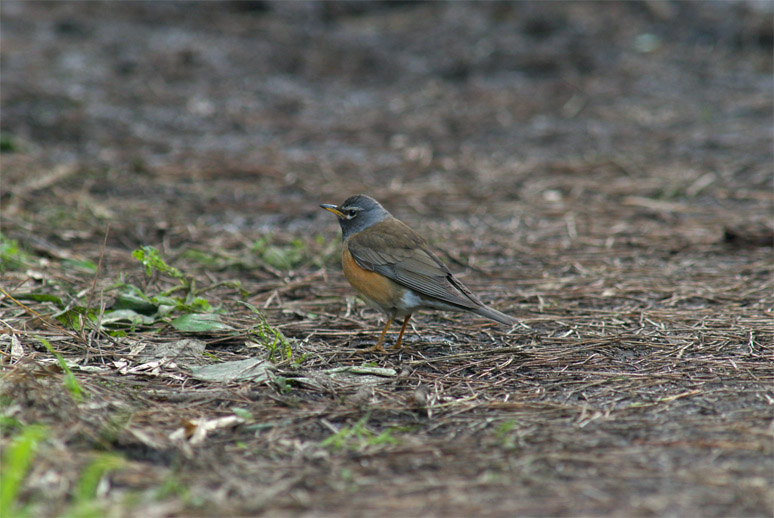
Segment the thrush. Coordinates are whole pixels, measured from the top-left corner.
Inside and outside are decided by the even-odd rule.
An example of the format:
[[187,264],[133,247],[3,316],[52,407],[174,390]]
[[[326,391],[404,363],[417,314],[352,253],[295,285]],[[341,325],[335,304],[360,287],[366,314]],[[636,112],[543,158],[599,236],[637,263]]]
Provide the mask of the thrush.
[[516,319],[486,305],[477,297],[456,277],[436,254],[428,248],[426,240],[407,225],[395,218],[376,200],[366,195],[360,194],[349,198],[340,205],[324,204],[320,206],[336,215],[342,229],[342,267],[346,278],[368,305],[386,315],[387,320],[376,345],[370,349],[384,351],[383,342],[386,334],[394,319],[403,320],[398,338],[393,348],[399,348],[409,320],[414,312],[425,309],[473,313],[506,325],[518,323]]

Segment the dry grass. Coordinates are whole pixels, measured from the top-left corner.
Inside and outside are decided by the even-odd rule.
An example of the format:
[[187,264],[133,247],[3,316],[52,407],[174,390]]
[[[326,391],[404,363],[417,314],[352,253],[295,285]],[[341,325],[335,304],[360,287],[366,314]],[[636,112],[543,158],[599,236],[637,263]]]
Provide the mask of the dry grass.
[[[361,16],[327,12],[339,25],[308,18],[321,42],[313,52],[287,42],[308,42],[304,24],[291,24],[284,10],[253,19],[202,6],[185,10],[137,5],[81,12],[75,3],[57,6],[58,31],[83,38],[65,41],[67,52],[85,52],[107,79],[82,78],[117,113],[134,113],[129,125],[89,96],[60,114],[67,78],[29,83],[16,68],[3,73],[3,110],[19,128],[20,150],[3,155],[3,271],[0,277],[0,398],[3,414],[0,441],[5,452],[31,424],[49,429],[14,502],[33,515],[87,514],[169,516],[253,515],[420,516],[772,516],[774,495],[774,265],[772,259],[771,91],[769,54],[735,35],[749,34],[752,18],[718,4],[696,17],[617,4],[601,15],[593,5],[527,4],[471,6],[433,4]],[[521,321],[512,330],[469,315],[416,314],[401,350],[382,355],[365,352],[379,334],[378,317],[355,298],[339,269],[337,223],[316,205],[366,191],[426,236],[449,265],[486,302]],[[133,326],[106,322],[128,284],[149,296],[197,294],[230,331],[182,332],[171,320],[183,310]],[[31,77],[58,70],[58,38],[33,38],[25,27],[43,15],[31,4],[11,8],[3,38],[28,52]],[[206,382],[194,375],[198,367],[272,356],[271,368],[263,381]],[[149,278],[130,252],[152,244],[185,280],[156,272]],[[158,35],[157,23],[174,24],[197,45],[168,52],[144,46]],[[629,49],[655,15],[664,51],[642,54]],[[60,116],[52,130],[30,115],[29,94]],[[105,451],[124,461],[94,476],[94,490],[80,490]],[[191,357],[177,349],[184,338],[202,341],[205,350]],[[245,39],[264,49],[267,57],[245,50]],[[60,145],[78,159],[61,166]],[[421,19],[438,21],[434,29],[414,30]],[[139,78],[157,88],[145,91],[126,78]],[[715,34],[721,42],[706,51],[706,34]],[[233,105],[220,103],[257,84]],[[75,318],[65,323],[55,317],[67,309]],[[208,99],[217,106],[217,117],[206,113]],[[137,96],[155,109],[135,109]],[[44,340],[67,361],[64,369]],[[273,136],[256,146],[254,134]],[[134,57],[149,54],[152,66]]]
[[[172,479],[187,490],[137,505],[165,513],[315,512],[357,515],[364,507],[384,514],[589,514],[606,513],[685,514],[701,497],[704,514],[759,514],[771,499],[771,423],[774,335],[770,249],[735,250],[719,242],[667,254],[659,246],[631,251],[633,244],[592,247],[595,236],[586,234],[579,245],[563,236],[558,229],[530,249],[516,293],[497,288],[477,272],[465,276],[485,300],[520,317],[521,325],[511,330],[473,317],[429,313],[418,317],[403,350],[382,356],[362,352],[377,336],[379,323],[351,294],[337,269],[300,271],[291,278],[246,282],[250,303],[261,308],[292,342],[292,359],[277,362],[281,382],[210,384],[190,378],[191,364],[170,357],[154,364],[132,350],[178,339],[179,333],[163,325],[115,339],[94,331],[66,332],[50,321],[51,305],[32,302],[23,310],[6,296],[0,317],[7,326],[3,394],[13,402],[8,413],[22,423],[48,423],[58,438],[35,467],[38,481],[53,473],[73,481],[93,450],[117,451],[132,461],[110,477],[115,490],[149,495]],[[196,364],[266,355],[251,329],[257,318],[230,288],[220,287],[206,294],[228,308],[224,321],[236,330],[226,334],[200,335],[212,356]],[[37,337],[44,337],[70,361],[87,398],[78,404],[62,387],[63,374],[40,349]],[[193,433],[196,421],[235,415],[234,408],[244,409],[248,419],[210,433],[201,445],[174,436],[181,427]],[[476,257],[488,277],[505,285],[514,274],[462,240],[454,249],[457,256]],[[327,369],[371,364],[395,371],[395,376],[335,378]],[[29,495],[45,490],[44,513],[58,513],[66,503],[68,484],[55,489],[31,486]],[[26,352],[19,358],[11,358],[10,337],[18,339]],[[85,276],[73,285],[87,293],[92,281]],[[37,282],[30,277],[13,288],[20,292]],[[560,248],[573,249],[570,262],[556,255]],[[325,441],[338,433],[343,437],[335,448]],[[672,232],[658,244],[667,245],[675,239]]]

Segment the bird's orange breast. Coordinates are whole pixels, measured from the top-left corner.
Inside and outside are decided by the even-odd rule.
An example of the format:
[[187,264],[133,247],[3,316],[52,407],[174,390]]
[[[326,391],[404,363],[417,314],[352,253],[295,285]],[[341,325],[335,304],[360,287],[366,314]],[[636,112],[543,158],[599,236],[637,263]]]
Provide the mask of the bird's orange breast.
[[406,290],[402,287],[391,280],[375,272],[364,269],[359,266],[354,259],[345,244],[342,256],[342,265],[345,276],[349,282],[367,301],[380,306],[382,310],[388,313],[397,305]]

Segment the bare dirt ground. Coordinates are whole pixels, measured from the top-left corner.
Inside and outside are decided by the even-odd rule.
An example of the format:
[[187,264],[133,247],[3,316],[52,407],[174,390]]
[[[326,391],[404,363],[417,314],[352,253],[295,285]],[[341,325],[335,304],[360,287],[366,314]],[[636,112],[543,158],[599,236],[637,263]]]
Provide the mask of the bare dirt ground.
[[[5,510],[18,515],[214,516],[239,515],[336,516],[774,516],[774,370],[772,13],[766,3],[294,3],[254,2],[180,3],[2,2],[2,275],[0,300],[3,478],[22,477]],[[354,296],[338,265],[339,231],[335,219],[317,206],[366,192],[425,235],[453,270],[490,305],[521,320],[512,330],[467,314],[418,313],[402,350],[385,355],[363,352],[379,336],[378,316]],[[28,469],[9,457],[32,429],[41,431]],[[251,379],[225,381],[211,370],[253,359]],[[154,246],[163,261],[145,257],[151,276],[132,251]]]

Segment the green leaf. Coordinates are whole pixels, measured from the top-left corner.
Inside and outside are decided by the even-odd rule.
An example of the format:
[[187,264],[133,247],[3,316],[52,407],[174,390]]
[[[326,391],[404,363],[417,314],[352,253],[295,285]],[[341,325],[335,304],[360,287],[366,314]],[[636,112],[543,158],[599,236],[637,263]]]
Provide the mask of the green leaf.
[[298,239],[292,241],[289,245],[273,244],[271,236],[265,236],[255,241],[251,247],[251,251],[259,256],[266,263],[275,268],[280,269],[287,270],[297,266],[303,262],[305,255],[306,243]]
[[31,256],[21,249],[17,241],[12,239],[7,238],[0,232],[0,271],[12,270],[16,270],[24,268],[31,263]]
[[18,147],[13,136],[9,134],[5,133],[0,133],[0,153],[12,153],[17,151]]
[[155,321],[155,317],[142,314],[130,309],[119,309],[105,312],[101,321],[103,325],[112,323],[123,322],[128,322],[134,325],[150,325]]
[[14,298],[21,301],[49,302],[52,302],[61,307],[65,306],[60,298],[56,296],[51,294],[33,293],[19,293],[17,294],[13,294]]
[[97,265],[91,261],[86,259],[65,259],[62,264],[63,267],[67,269],[74,269],[84,271],[90,273],[95,273],[97,270]]
[[155,314],[158,308],[156,304],[136,286],[132,285],[126,285],[119,293],[113,308],[117,310],[122,309],[127,309],[148,315]]
[[182,280],[185,276],[178,269],[167,264],[162,257],[159,251],[153,247],[147,245],[133,251],[132,257],[140,261],[145,268],[146,275],[150,277],[154,269],[178,279]]
[[179,309],[174,305],[167,305],[161,304],[163,305],[159,305],[157,314],[159,317],[163,317],[168,315],[177,309]]
[[197,297],[191,302],[191,306],[197,311],[206,312],[212,311],[212,307],[208,300],[202,297]]
[[172,326],[176,329],[183,332],[208,332],[233,330],[233,328],[223,323],[218,315],[210,314],[187,314],[176,318],[171,322]]
[[180,299],[161,294],[156,296],[152,297],[152,301],[159,306],[170,306],[175,307],[182,304]]
[[56,319],[66,326],[67,326],[79,332],[81,328],[82,320],[89,320],[96,323],[97,316],[97,312],[95,309],[77,306],[53,315]]

